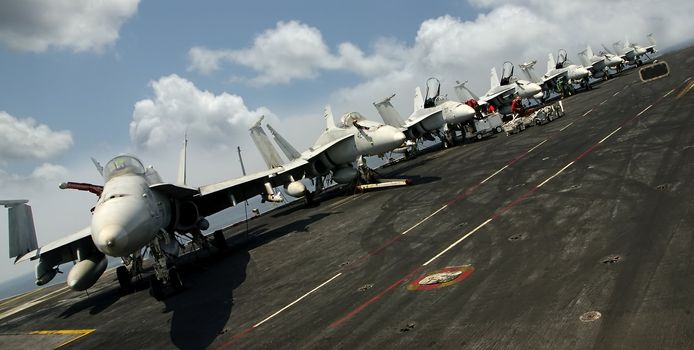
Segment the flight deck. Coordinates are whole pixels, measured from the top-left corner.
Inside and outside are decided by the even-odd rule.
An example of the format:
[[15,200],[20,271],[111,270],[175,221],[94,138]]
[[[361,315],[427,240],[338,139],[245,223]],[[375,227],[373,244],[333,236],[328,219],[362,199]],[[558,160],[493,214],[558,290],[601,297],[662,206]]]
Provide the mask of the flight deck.
[[636,68],[562,101],[567,116],[512,136],[500,134],[484,140],[429,152],[378,171],[387,178],[409,178],[414,185],[344,196],[331,194],[317,206],[305,207],[299,201],[224,230],[230,247],[221,253],[192,259],[180,270],[186,289],[159,302],[150,296],[143,280],[135,293],[122,295],[114,271],[110,269],[88,293],[71,291],[63,283],[0,301],[0,347],[5,348],[216,349],[437,348],[492,349],[687,348],[694,342],[694,122],[694,46],[658,58],[669,62],[670,76],[642,83]]

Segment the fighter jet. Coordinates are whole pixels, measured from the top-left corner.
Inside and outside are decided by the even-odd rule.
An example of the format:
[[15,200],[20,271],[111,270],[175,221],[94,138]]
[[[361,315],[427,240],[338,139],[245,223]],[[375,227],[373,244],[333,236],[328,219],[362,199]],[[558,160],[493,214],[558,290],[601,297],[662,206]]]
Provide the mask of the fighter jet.
[[638,66],[643,64],[642,56],[646,56],[650,60],[648,53],[655,53],[658,51],[655,49],[656,41],[652,33],[648,33],[647,38],[651,45],[643,47],[637,44],[631,44],[626,37],[623,46],[620,40],[612,44],[614,52],[612,52],[603,45],[602,46],[606,51],[619,56],[625,60]]
[[590,88],[589,80],[590,72],[584,67],[568,63],[566,51],[562,49],[558,55],[558,61],[556,61],[551,53],[548,53],[547,72],[540,78],[534,70],[534,67],[537,61],[532,61],[521,64],[519,66],[528,79],[539,84],[544,92],[545,98],[549,97],[550,91],[561,85],[567,87],[567,91],[573,91],[573,83],[579,83],[586,88]]
[[452,131],[459,129],[461,125],[471,120],[476,113],[473,108],[463,103],[450,100],[440,94],[440,82],[435,78],[428,78],[427,84],[426,98],[422,97],[421,88],[415,87],[414,110],[407,120],[404,120],[392,104],[391,100],[395,94],[373,104],[385,123],[398,128],[404,132],[411,146],[420,138],[434,140],[432,134],[437,134],[446,146],[452,145]]
[[36,285],[43,285],[54,279],[60,265],[71,261],[76,262],[67,275],[67,284],[72,290],[83,291],[93,286],[106,269],[108,256],[121,258],[124,264],[116,269],[118,281],[125,291],[132,290],[132,278],[141,273],[144,250],[148,249],[153,258],[154,273],[150,279],[150,294],[158,299],[166,295],[167,290],[181,288],[182,282],[175,266],[180,244],[179,238],[186,236],[204,248],[208,242],[201,232],[209,227],[206,217],[259,194],[266,196],[275,171],[267,171],[202,187],[190,187],[186,184],[185,149],[184,145],[177,184],[163,182],[156,170],[151,166],[145,168],[140,160],[134,156],[125,154],[114,157],[103,167],[95,162],[104,179],[104,185],[96,185],[80,183],[64,183],[59,187],[86,190],[99,196],[92,211],[90,226],[39,248],[37,242],[31,209],[26,200],[2,200],[0,204],[9,208],[10,257],[14,257],[16,263],[28,260],[38,261],[36,268]]
[[579,83],[587,87],[587,80],[591,73],[585,67],[573,64],[568,61],[568,57],[566,52],[564,49],[560,49],[557,58],[556,63],[552,54],[548,54],[547,72],[543,77],[543,81],[547,81],[556,80],[557,78],[566,77],[570,83]]
[[324,110],[325,128],[312,147],[300,154],[290,143],[268,124],[267,126],[279,146],[289,161],[284,163],[261,126],[263,116],[249,129],[251,136],[267,165],[275,174],[272,179],[275,184],[284,186],[288,195],[297,198],[303,197],[309,202],[313,196],[300,180],[305,177],[316,180],[316,192],[322,189],[323,178],[329,174],[336,183],[349,184],[364,172],[366,165],[364,157],[381,155],[401,146],[405,140],[405,135],[395,127],[368,120],[358,112],[351,112],[342,116],[340,123],[336,125],[330,106],[326,106]]
[[526,99],[533,98],[541,98],[542,88],[537,84],[531,81],[519,79],[513,75],[514,69],[513,63],[506,61],[503,66],[501,80],[499,78],[495,67],[491,67],[490,78],[491,88],[478,100],[491,103],[499,109],[502,114],[510,114],[510,104],[515,96],[519,96]]
[[619,67],[625,62],[622,58],[608,53],[604,53],[600,55],[595,55],[590,45],[587,45],[586,49],[578,53],[579,58],[583,66],[587,68],[591,73],[592,77],[606,80],[610,78],[609,69],[619,70]]

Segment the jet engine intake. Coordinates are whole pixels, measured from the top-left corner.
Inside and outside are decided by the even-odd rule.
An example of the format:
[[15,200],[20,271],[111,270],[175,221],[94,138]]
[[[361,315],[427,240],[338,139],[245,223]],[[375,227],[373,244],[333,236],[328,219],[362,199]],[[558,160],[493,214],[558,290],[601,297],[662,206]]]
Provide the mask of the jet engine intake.
[[194,203],[189,201],[183,202],[178,202],[176,206],[176,215],[174,219],[174,229],[177,231],[185,231],[191,228],[196,227],[200,220],[199,212],[197,207]]
[[94,285],[98,279],[104,272],[107,266],[107,260],[104,254],[100,253],[96,253],[85,259],[80,261],[72,267],[67,277],[67,283],[70,288],[76,291],[82,291],[87,289]]

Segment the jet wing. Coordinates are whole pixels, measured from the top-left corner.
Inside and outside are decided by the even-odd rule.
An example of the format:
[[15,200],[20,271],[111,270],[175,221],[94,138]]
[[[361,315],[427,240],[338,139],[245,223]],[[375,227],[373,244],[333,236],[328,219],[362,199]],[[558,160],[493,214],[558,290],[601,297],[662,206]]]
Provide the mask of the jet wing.
[[480,98],[480,100],[487,102],[493,100],[493,99],[510,91],[513,90],[515,91],[515,84],[513,85],[505,85],[496,87],[489,90],[485,95]]
[[47,244],[18,258],[15,262],[16,263],[28,260],[35,260],[39,258],[52,266],[55,266],[72,261],[78,260],[75,252],[77,248],[92,248],[96,251],[96,247],[92,240],[90,226],[83,229],[70,235],[54,241]]
[[542,80],[547,81],[552,80],[558,78],[567,74],[568,70],[564,69],[560,69],[562,70],[558,70],[555,72],[551,72],[553,73],[542,78],[544,79]]
[[413,113],[406,121],[403,127],[405,129],[405,133],[409,135],[421,136],[425,132],[432,131],[440,128],[444,126],[443,112],[441,107],[433,107],[419,110]]
[[236,203],[241,202],[266,192],[265,184],[269,183],[272,188],[290,183],[290,176],[298,181],[305,176],[308,167],[312,161],[319,157],[324,157],[327,150],[350,141],[354,143],[354,136],[349,134],[310,151],[301,158],[297,159],[278,167],[241,177],[203,186],[196,189],[170,184],[162,184],[152,185],[152,189],[160,191],[179,199],[189,199],[197,205],[200,216],[208,216],[232,206]]

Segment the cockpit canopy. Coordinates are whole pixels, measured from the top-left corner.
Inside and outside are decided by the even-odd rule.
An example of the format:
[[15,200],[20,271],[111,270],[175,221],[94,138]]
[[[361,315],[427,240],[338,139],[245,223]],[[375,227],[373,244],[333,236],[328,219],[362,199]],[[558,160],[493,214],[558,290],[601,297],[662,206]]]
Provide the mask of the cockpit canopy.
[[351,112],[344,114],[341,118],[341,124],[340,126],[344,128],[348,128],[354,125],[355,122],[366,120],[366,118],[359,113],[357,112]]
[[145,169],[141,162],[136,158],[132,156],[128,155],[119,155],[114,158],[108,162],[104,168],[103,175],[106,181],[118,176],[129,174],[140,175],[145,175]]

